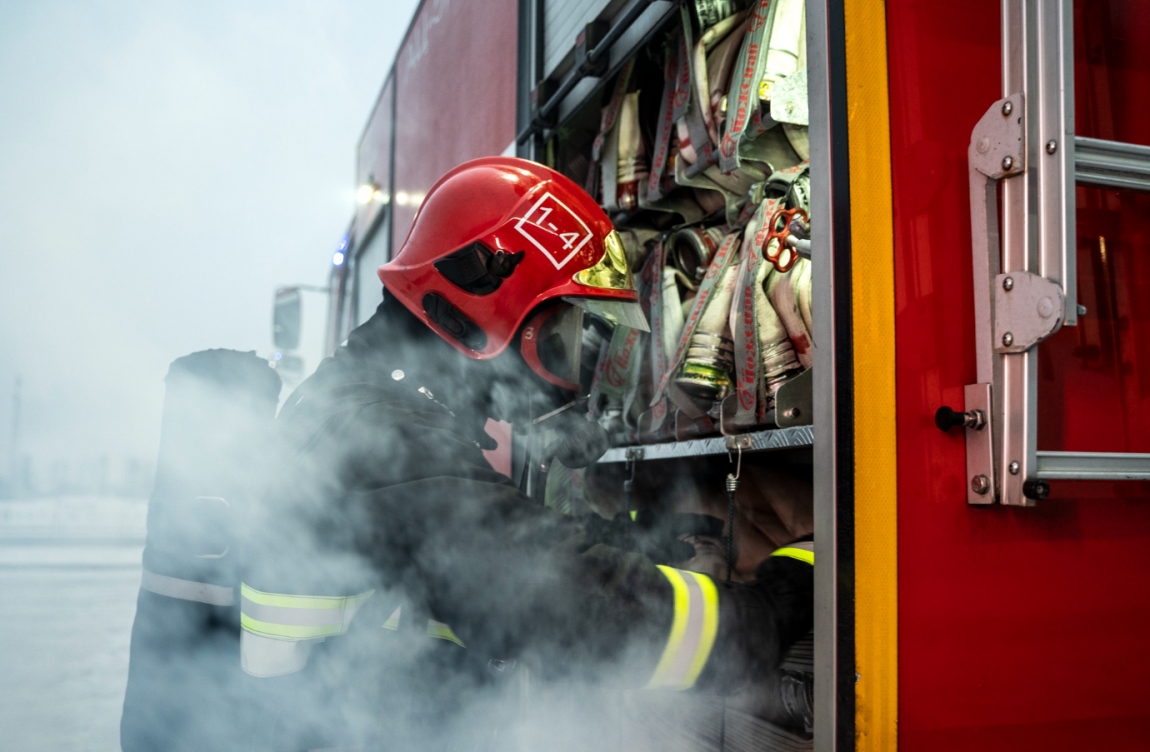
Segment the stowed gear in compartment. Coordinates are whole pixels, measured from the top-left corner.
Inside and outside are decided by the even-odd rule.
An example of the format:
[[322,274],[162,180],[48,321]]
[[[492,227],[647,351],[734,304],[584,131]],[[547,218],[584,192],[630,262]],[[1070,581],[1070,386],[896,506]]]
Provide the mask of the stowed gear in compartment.
[[581,181],[610,215],[619,230],[652,332],[619,331],[601,341],[591,389],[590,413],[604,424],[616,445],[742,432],[774,425],[776,394],[813,363],[810,250],[810,191],[804,0],[702,1],[685,4],[667,32],[620,67],[597,110],[586,109],[561,130],[550,151],[558,169]]

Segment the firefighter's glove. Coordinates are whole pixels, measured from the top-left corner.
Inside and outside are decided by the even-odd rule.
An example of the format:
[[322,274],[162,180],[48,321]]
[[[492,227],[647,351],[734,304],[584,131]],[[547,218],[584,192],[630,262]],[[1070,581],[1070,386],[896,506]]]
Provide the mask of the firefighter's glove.
[[597,422],[590,421],[582,417],[566,421],[561,427],[560,436],[549,444],[543,451],[543,456],[546,461],[556,459],[566,467],[573,469],[584,468],[597,461],[608,449],[610,445],[607,433]]
[[610,520],[592,514],[581,519],[586,536],[584,550],[599,544],[642,554],[658,564],[671,564],[687,561],[695,555],[695,547],[679,538],[684,536],[697,535],[721,535],[722,522],[705,515],[683,514],[659,514],[645,510],[635,514],[634,520],[629,514],[619,514]]

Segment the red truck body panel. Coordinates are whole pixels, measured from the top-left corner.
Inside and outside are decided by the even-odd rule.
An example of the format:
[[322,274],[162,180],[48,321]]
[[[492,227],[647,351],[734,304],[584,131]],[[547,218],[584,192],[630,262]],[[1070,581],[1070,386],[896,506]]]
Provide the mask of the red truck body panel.
[[[975,382],[971,245],[966,153],[971,130],[988,106],[1001,96],[999,2],[979,0],[962,5],[900,0],[887,3],[888,23],[896,280],[899,575],[899,740],[902,751],[1146,749],[1150,741],[1150,483],[1052,481],[1053,494],[1034,508],[972,508],[965,503],[965,452],[962,432],[941,433],[932,422],[937,406],[963,404],[963,385]],[[1077,328],[1065,328],[1045,344],[1040,370],[1040,448],[1150,452],[1150,294],[1137,292],[1150,289],[1150,197],[1079,188],[1079,291],[1089,311]],[[1142,86],[1141,108],[1147,107],[1150,9],[1116,0],[1081,4],[1141,29],[1142,49],[1127,48],[1130,71],[1114,71],[1117,88]],[[1150,115],[1125,102],[1113,110],[1128,124],[1105,136],[1145,142]],[[1078,55],[1079,123],[1088,124],[1083,109],[1097,105],[1084,91],[1084,55]],[[1097,237],[1108,234],[1116,272],[1097,263]],[[865,251],[856,248],[854,263],[866,263]]]
[[[357,150],[356,181],[357,186],[374,183],[384,195],[390,190],[391,170],[392,109],[394,94],[394,76],[389,76],[385,82]],[[373,200],[358,206],[355,222],[356,247],[367,233],[386,202]]]
[[426,0],[420,7],[395,61],[395,78],[397,86],[393,239],[393,249],[397,253],[411,226],[421,198],[441,175],[466,159],[501,154],[515,139],[518,5],[516,0]]

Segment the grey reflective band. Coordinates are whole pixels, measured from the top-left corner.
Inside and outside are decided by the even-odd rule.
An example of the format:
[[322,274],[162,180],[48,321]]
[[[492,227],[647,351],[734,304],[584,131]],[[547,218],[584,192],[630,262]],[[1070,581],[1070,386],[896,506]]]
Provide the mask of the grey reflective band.
[[661,565],[657,568],[666,576],[674,591],[674,616],[670,634],[661,658],[646,688],[665,688],[684,690],[692,687],[705,666],[714,643],[717,632],[719,615],[717,590],[711,578],[698,573],[675,569]]
[[247,674],[261,678],[286,675],[302,670],[307,664],[313,644],[322,641],[322,638],[303,640],[288,640],[263,636],[242,629],[240,639],[241,668]]
[[143,589],[158,595],[217,606],[232,606],[235,602],[234,587],[228,587],[175,578],[143,570],[141,584]]

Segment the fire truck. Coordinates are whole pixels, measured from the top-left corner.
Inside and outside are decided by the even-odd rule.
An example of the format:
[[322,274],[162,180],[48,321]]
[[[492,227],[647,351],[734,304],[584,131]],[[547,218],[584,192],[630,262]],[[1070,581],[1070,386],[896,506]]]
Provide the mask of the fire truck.
[[[376,269],[400,247],[429,188],[448,169],[469,158],[503,154],[541,161],[574,178],[599,200],[621,232],[656,332],[636,343],[608,331],[588,332],[593,416],[610,429],[615,446],[584,476],[570,476],[576,503],[636,509],[657,503],[715,515],[738,545],[737,574],[746,577],[787,531],[814,529],[817,616],[806,665],[813,665],[815,708],[812,733],[787,743],[817,750],[1022,750],[1150,748],[1150,298],[1137,293],[1150,267],[1150,7],[1134,0],[975,0],[961,4],[889,0],[424,0],[418,8],[357,146],[357,209],[332,263],[326,341],[330,353],[382,300]],[[520,433],[514,433],[510,474],[524,480]],[[719,748],[685,728],[683,748]],[[532,493],[544,500],[555,483],[536,477]],[[741,476],[730,511],[723,483]]]

